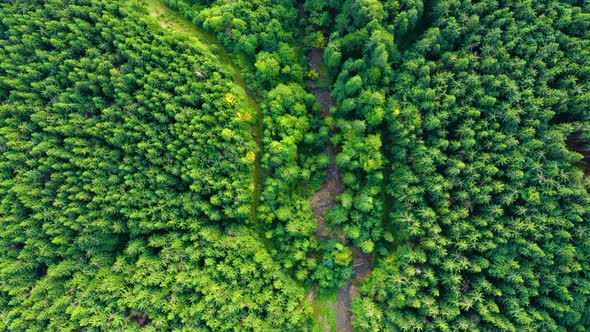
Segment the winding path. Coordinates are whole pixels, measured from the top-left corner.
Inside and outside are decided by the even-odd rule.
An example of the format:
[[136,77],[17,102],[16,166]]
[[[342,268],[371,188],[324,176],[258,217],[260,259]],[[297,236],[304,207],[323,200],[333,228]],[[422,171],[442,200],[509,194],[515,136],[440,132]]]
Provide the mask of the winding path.
[[[218,40],[206,31],[187,20],[182,16],[166,6],[162,0],[144,0],[151,16],[155,18],[162,27],[175,33],[196,37],[197,47],[205,48],[219,59],[220,63],[231,67],[233,71],[233,80],[243,89],[249,106],[255,111],[256,119],[251,131],[253,137],[258,147],[252,178],[253,192],[249,221],[260,236],[269,252],[272,246],[264,234],[261,224],[257,219],[257,211],[260,199],[262,173],[261,169],[262,141],[262,113],[259,105],[249,92],[241,75],[241,71]],[[357,285],[369,275],[371,270],[371,261],[370,257],[351,245],[349,240],[340,232],[330,232],[324,223],[323,214],[325,210],[334,207],[337,203],[336,196],[343,192],[342,180],[335,160],[336,152],[332,143],[328,141],[325,147],[325,152],[330,160],[326,173],[326,180],[318,191],[312,195],[311,200],[312,209],[317,225],[314,235],[321,241],[336,239],[349,246],[353,254],[353,275],[347,282],[345,287],[339,290],[337,303],[335,303],[336,311],[335,330],[345,332],[352,331],[352,323],[353,317],[350,310],[353,298],[359,294]],[[335,102],[327,88],[319,87],[313,81],[309,86],[309,91],[320,101],[323,118],[329,117],[330,108],[335,107]],[[308,55],[308,61],[320,74],[319,81],[327,82],[327,77],[321,71],[323,49],[312,49]],[[324,322],[326,330],[330,330],[330,322]],[[310,295],[312,301],[316,297],[313,289]]]
[[[351,312],[351,307],[354,297],[359,296],[358,285],[367,278],[371,271],[371,257],[352,245],[349,240],[340,232],[331,232],[327,229],[323,217],[324,211],[335,206],[337,202],[336,197],[343,192],[342,180],[335,160],[336,152],[332,143],[329,139],[325,147],[325,152],[330,160],[326,173],[326,180],[317,192],[312,195],[311,199],[312,211],[317,222],[316,229],[314,234],[319,241],[325,241],[331,239],[336,239],[341,242],[348,245],[353,255],[353,276],[346,282],[346,286],[339,290],[336,306],[336,331],[341,332],[353,332],[352,323],[354,318]],[[309,90],[321,104],[322,116],[325,120],[329,115],[330,109],[335,106],[335,102],[328,89],[319,87],[314,83],[310,81]],[[320,81],[328,81],[324,73],[320,70],[322,63],[323,49],[312,49],[308,55],[308,62],[312,68],[318,72]],[[324,322],[326,331],[330,330],[329,322]]]
[[[343,192],[342,180],[338,169],[336,165],[335,157],[336,153],[332,142],[328,140],[325,147],[325,152],[330,160],[326,173],[326,179],[321,187],[311,198],[312,211],[317,222],[317,226],[314,235],[320,240],[327,240],[334,237],[328,233],[323,217],[323,212],[327,209],[334,207],[336,204],[336,196]],[[335,101],[328,90],[329,89],[317,87],[314,82],[309,82],[309,91],[314,95],[321,105],[322,116],[325,120],[329,115],[330,109],[335,106]],[[324,74],[319,70],[322,62],[323,50],[319,49],[312,49],[308,55],[308,62],[312,68],[320,73],[320,79],[324,79]]]
[[264,235],[264,231],[260,222],[258,221],[256,212],[259,206],[262,183],[261,158],[262,152],[262,129],[263,121],[261,108],[257,101],[251,96],[242,76],[240,68],[233,62],[229,54],[220,42],[215,37],[186,19],[181,15],[175,11],[167,7],[163,0],[143,0],[146,5],[150,15],[156,19],[163,28],[175,33],[190,36],[195,38],[195,43],[198,48],[204,48],[217,57],[221,64],[228,66],[232,69],[233,77],[233,81],[243,89],[247,103],[251,109],[255,111],[255,122],[251,129],[252,136],[257,145],[257,149],[252,178],[253,193],[252,202],[249,215],[249,222],[254,228],[259,235],[265,246],[270,251],[272,246],[269,240]]

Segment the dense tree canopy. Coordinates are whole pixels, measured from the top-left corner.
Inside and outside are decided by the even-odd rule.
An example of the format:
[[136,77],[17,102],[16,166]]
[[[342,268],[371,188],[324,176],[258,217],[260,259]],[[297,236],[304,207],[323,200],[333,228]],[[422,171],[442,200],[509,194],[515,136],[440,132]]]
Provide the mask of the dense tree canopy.
[[[586,1],[446,0],[234,0],[33,0],[0,3],[0,329],[11,331],[154,330],[210,330],[295,331],[319,329],[317,311],[324,298],[337,297],[331,308],[349,301],[353,327],[359,331],[587,331],[590,327],[590,82],[590,7]],[[334,187],[319,211],[311,198],[332,178]],[[162,22],[158,13],[165,4],[179,15]]]
[[[334,115],[342,151],[338,158],[342,169],[352,172],[335,223],[359,226],[378,244],[380,260],[353,309],[356,326],[362,330],[577,330],[588,328],[589,306],[589,207],[588,184],[582,170],[573,165],[583,157],[565,145],[569,134],[588,130],[590,58],[588,36],[588,8],[555,1],[548,3],[498,1],[431,1],[427,3],[392,1],[383,2],[346,0],[335,20],[337,28],[327,45],[326,61],[335,76],[334,93],[341,105]],[[362,162],[372,154],[360,147],[374,140],[375,158]],[[384,201],[375,208],[368,208],[371,199]]]
[[242,89],[232,81],[231,69],[220,63],[196,38],[176,38],[165,32],[137,5],[114,1],[82,1],[74,2],[2,3],[0,91],[0,247],[0,319],[3,330],[74,330],[80,327],[114,330],[144,326],[163,330],[192,326],[224,331],[241,324],[254,330],[300,326],[305,320],[304,291],[278,268],[255,233],[236,225],[245,222],[252,200],[250,185],[253,162],[248,156],[257,150],[249,132],[255,117]]

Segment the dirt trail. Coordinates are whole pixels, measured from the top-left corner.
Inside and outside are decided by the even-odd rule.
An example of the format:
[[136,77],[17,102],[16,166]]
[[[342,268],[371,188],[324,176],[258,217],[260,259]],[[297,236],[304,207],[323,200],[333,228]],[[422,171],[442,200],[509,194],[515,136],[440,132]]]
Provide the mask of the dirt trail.
[[[312,211],[317,222],[315,235],[318,240],[323,241],[331,239],[337,239],[341,242],[347,244],[353,253],[353,275],[347,282],[345,287],[339,290],[336,306],[336,331],[341,332],[351,332],[353,317],[351,310],[352,301],[359,293],[357,285],[367,278],[371,270],[371,256],[352,246],[349,240],[342,234],[330,232],[327,228],[323,216],[323,212],[336,205],[336,196],[343,192],[342,179],[335,160],[336,153],[333,145],[329,140],[325,147],[325,152],[330,160],[326,173],[326,180],[319,190],[311,196]],[[309,82],[309,91],[317,98],[321,105],[322,116],[325,120],[329,115],[330,108],[335,107],[335,102],[328,89],[316,86],[315,82]],[[327,80],[321,69],[323,54],[323,49],[312,49],[308,55],[308,65],[320,75],[318,81]],[[326,323],[327,332],[330,328]]]
[[[312,210],[317,223],[315,235],[319,240],[326,240],[334,237],[334,235],[329,234],[323,218],[323,213],[325,210],[335,206],[336,202],[336,196],[343,192],[342,181],[335,160],[335,150],[332,143],[328,141],[325,147],[325,152],[329,158],[330,162],[326,171],[326,180],[319,190],[311,197]],[[335,106],[335,101],[327,89],[316,87],[314,82],[309,82],[309,91],[314,95],[321,105],[322,116],[324,119],[329,116],[329,111],[331,107]],[[322,60],[323,50],[319,49],[312,49],[308,55],[308,63],[311,68],[319,72],[323,75],[320,71]]]
[[[324,211],[336,205],[336,198],[343,190],[342,180],[335,161],[336,153],[335,148],[329,140],[324,149],[330,160],[326,173],[326,180],[319,190],[311,198],[312,211],[317,221],[317,227],[315,235],[321,241],[336,239],[349,246],[353,254],[353,275],[347,282],[345,287],[339,290],[336,305],[336,330],[345,332],[352,331],[352,322],[354,318],[350,310],[353,298],[359,294],[357,285],[361,283],[371,272],[371,257],[351,245],[349,240],[340,232],[330,232],[327,228],[323,218]],[[260,140],[262,125],[260,107],[248,92],[239,69],[231,60],[227,53],[216,39],[200,28],[195,26],[177,13],[167,8],[161,0],[145,0],[151,16],[155,17],[163,28],[169,29],[177,33],[187,33],[206,41],[209,45],[201,44],[217,56],[221,62],[232,67],[234,71],[234,80],[244,89],[248,103],[256,111],[257,123],[253,128],[253,136],[260,148],[261,144]],[[317,98],[321,105],[322,118],[328,117],[330,108],[335,107],[335,102],[328,89],[318,85],[314,82],[310,82],[309,91]],[[321,69],[322,65],[323,49],[312,49],[308,55],[309,66],[316,70],[320,76],[315,82],[328,82],[327,78]],[[255,214],[260,188],[261,176],[259,155],[257,158],[253,178],[255,187],[253,208],[250,214],[251,224],[258,225]],[[313,289],[309,295],[310,303],[315,299],[315,292]],[[323,321],[327,331],[330,331],[330,322]],[[269,245],[265,242],[268,250]]]

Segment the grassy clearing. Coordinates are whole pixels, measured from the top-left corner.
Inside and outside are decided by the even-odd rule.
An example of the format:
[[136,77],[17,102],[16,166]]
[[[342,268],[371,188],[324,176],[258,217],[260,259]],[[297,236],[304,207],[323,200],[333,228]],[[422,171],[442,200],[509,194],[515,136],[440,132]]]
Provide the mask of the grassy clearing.
[[330,294],[319,294],[312,302],[312,323],[308,332],[337,332],[336,323],[336,319],[338,296],[337,292]]
[[[246,87],[244,81],[241,76],[241,71],[234,63],[228,53],[217,39],[212,35],[191,22],[175,11],[168,8],[162,0],[144,0],[150,15],[156,19],[162,27],[173,32],[178,35],[191,37],[196,40],[195,45],[200,48],[202,47],[217,57],[221,63],[229,66],[233,69],[234,75],[234,81],[238,84],[246,91]],[[252,106],[257,103],[254,100]]]

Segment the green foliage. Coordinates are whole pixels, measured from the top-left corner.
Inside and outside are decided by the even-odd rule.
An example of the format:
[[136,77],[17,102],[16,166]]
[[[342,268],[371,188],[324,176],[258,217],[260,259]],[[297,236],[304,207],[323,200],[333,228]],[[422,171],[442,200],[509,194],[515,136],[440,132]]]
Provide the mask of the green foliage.
[[0,53],[0,233],[0,325],[3,330],[134,330],[144,327],[149,330],[195,329],[202,330],[234,330],[237,326],[253,330],[297,330],[304,324],[307,314],[303,289],[292,281],[266,251],[258,235],[237,225],[245,222],[251,203],[250,181],[257,149],[249,131],[256,118],[243,90],[233,80],[232,70],[195,38],[173,37],[147,16],[146,11],[131,2],[97,1],[4,3],[0,7],[1,24]]
[[[265,237],[273,243],[273,257],[299,281],[308,285],[322,279],[322,287],[331,288],[342,283],[350,266],[338,265],[335,270],[326,271],[318,261],[329,261],[330,252],[325,251],[314,236],[316,221],[313,217],[309,197],[318,178],[326,165],[321,162],[322,156],[318,155],[323,148],[328,133],[321,131],[322,126],[318,104],[313,95],[306,92],[302,84],[305,76],[303,55],[294,43],[295,7],[292,2],[259,0],[255,1],[238,1],[230,4],[224,1],[216,1],[206,8],[196,5],[187,5],[180,1],[170,1],[171,5],[181,9],[183,14],[210,31],[217,34],[222,43],[232,51],[235,58],[252,58],[253,65],[248,68],[252,73],[247,80],[249,89],[255,92],[262,106],[262,130],[261,134],[262,154],[260,161],[263,175],[260,192],[260,203],[255,214],[262,227]],[[243,51],[233,33],[226,35],[229,19],[238,19],[247,23],[242,34],[257,36],[258,43],[255,54],[248,54]]]
[[[334,317],[334,299],[325,300],[330,314],[312,313],[304,289],[328,293],[344,287],[352,277],[359,250],[372,256],[373,267],[351,309],[357,331],[499,331],[585,331],[590,329],[590,204],[588,172],[590,113],[590,9],[584,1],[350,0],[308,0],[302,3],[284,0],[166,0],[168,5],[218,38],[164,32],[170,22],[155,22],[138,2],[114,0],[34,0],[0,3],[0,323],[0,329],[12,331],[145,330],[217,330],[289,331],[309,328],[310,317]],[[341,239],[316,237],[310,195],[316,191],[331,160],[323,150],[329,140],[335,146],[338,187],[337,205],[324,213],[326,226]],[[337,105],[322,119],[320,103],[303,85],[310,78],[310,88],[330,88]],[[311,48],[323,48],[324,66],[308,72],[304,54]]]
[[[258,218],[265,224],[271,239],[277,244],[277,250],[274,257],[300,281],[309,283],[314,281],[322,288],[332,289],[340,285],[350,274],[350,259],[346,259],[344,253],[335,253],[334,244],[319,243],[313,234],[316,228],[316,221],[312,216],[309,191],[302,183],[312,182],[312,172],[317,170],[315,158],[304,158],[315,148],[304,142],[310,129],[310,111],[317,106],[314,97],[297,84],[285,85],[280,84],[267,94],[267,104],[263,107],[264,123],[263,144],[266,150],[262,158],[262,165],[267,173],[261,195],[261,204],[258,210]],[[337,251],[343,251],[342,244],[337,244],[341,247]]]
[[255,66],[257,70],[256,72],[258,81],[259,81],[268,86],[277,79],[280,71],[280,64],[278,59],[278,55],[265,52],[261,52],[257,54],[256,59]]
[[330,290],[332,291],[344,287],[347,279],[351,277],[352,273],[352,269],[351,265],[352,261],[352,255],[350,249],[336,240],[332,238],[331,240],[322,242],[318,251],[320,254],[320,260],[312,257],[310,264],[316,265],[310,279],[317,283],[321,290]]
[[575,164],[582,156],[567,149],[566,138],[581,126],[587,126],[590,99],[586,98],[590,71],[588,35],[565,27],[564,22],[580,22],[588,18],[587,8],[553,1],[546,3],[443,1],[344,1],[334,20],[338,23],[331,36],[325,56],[334,80],[333,94],[340,105],[333,115],[337,133],[332,139],[341,149],[336,161],[344,174],[345,191],[340,197],[341,206],[332,211],[327,221],[344,226],[357,246],[368,252],[374,243],[379,262],[354,305],[355,325],[360,330],[503,330],[526,331],[551,330],[584,330],[588,328],[588,235],[588,182]]

